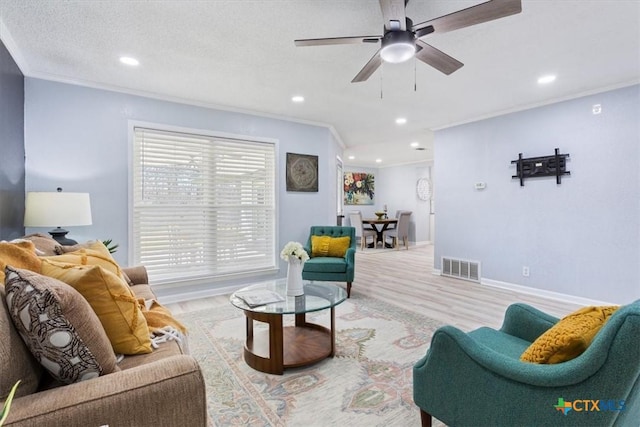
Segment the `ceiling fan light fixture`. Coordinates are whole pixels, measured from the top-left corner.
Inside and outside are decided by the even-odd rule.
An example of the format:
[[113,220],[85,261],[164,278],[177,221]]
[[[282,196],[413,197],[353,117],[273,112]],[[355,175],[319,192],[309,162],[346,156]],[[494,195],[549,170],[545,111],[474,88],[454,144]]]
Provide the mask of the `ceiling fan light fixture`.
[[382,48],[380,51],[380,56],[385,62],[392,63],[402,63],[414,57],[416,51],[415,44],[415,35],[410,31],[390,31],[382,38]]
[[406,61],[412,58],[415,54],[415,46],[407,43],[395,43],[397,44],[390,45],[382,49],[380,53],[381,58],[386,62],[391,63],[401,63]]

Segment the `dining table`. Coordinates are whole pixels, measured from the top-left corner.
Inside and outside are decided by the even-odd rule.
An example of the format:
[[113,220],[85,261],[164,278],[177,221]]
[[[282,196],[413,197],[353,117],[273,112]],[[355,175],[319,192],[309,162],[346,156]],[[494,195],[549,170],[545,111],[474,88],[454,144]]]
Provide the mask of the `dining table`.
[[363,225],[370,225],[373,230],[375,230],[377,235],[376,240],[374,247],[377,246],[378,241],[382,243],[383,248],[385,247],[392,248],[393,246],[384,242],[384,231],[388,229],[392,225],[397,225],[398,219],[396,218],[364,218],[362,221]]

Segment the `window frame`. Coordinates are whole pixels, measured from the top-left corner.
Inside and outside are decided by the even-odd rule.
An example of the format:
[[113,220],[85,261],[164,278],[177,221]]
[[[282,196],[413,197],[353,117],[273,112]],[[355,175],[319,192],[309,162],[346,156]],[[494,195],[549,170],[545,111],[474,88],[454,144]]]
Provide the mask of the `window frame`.
[[242,278],[258,277],[262,275],[275,273],[279,271],[278,258],[278,240],[279,172],[279,141],[273,138],[250,136],[204,129],[173,126],[159,123],[130,120],[128,124],[129,141],[128,178],[128,224],[129,246],[128,254],[129,265],[139,264],[136,260],[135,247],[134,212],[135,206],[134,169],[136,128],[144,128],[161,132],[171,132],[210,138],[218,138],[243,142],[272,144],[273,148],[273,210],[272,240],[273,250],[271,265],[250,270],[209,275],[197,275],[184,277],[177,275],[169,279],[162,279],[150,280],[156,285],[179,284],[202,284]]

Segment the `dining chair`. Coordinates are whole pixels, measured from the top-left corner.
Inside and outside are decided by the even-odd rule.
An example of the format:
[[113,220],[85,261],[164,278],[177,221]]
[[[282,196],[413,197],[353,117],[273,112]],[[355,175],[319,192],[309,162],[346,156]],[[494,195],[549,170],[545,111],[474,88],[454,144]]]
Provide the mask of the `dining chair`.
[[356,239],[360,238],[361,249],[364,250],[367,243],[367,237],[372,237],[373,243],[375,247],[377,235],[376,231],[371,228],[365,228],[362,222],[362,216],[360,211],[351,211],[349,215],[351,226],[355,228],[356,232]]
[[398,219],[397,224],[395,228],[389,229],[384,232],[384,238],[383,240],[386,244],[386,240],[388,237],[392,239],[392,245],[394,248],[399,249],[399,241],[401,238],[407,250],[409,249],[408,240],[409,224],[412,211],[398,211],[397,215]]
[[[396,228],[397,228],[397,223],[393,223],[395,224],[390,224],[387,228],[387,230],[392,230]],[[404,212],[401,210],[397,210],[394,217],[396,219],[400,218],[399,217],[401,212]]]

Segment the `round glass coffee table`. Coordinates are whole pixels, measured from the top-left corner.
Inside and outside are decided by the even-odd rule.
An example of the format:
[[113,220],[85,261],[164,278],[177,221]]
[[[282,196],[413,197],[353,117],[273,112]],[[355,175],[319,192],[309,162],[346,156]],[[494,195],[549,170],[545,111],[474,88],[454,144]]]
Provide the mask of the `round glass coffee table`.
[[[244,349],[244,359],[247,364],[258,371],[274,374],[282,374],[284,369],[309,365],[334,355],[335,349],[335,306],[343,302],[347,296],[345,291],[342,287],[328,283],[304,283],[304,295],[295,297],[286,295],[286,284],[285,279],[253,285],[239,290],[231,295],[230,300],[235,307],[243,310],[246,318],[246,341]],[[307,322],[305,314],[326,309],[330,309],[330,327]],[[265,297],[272,296],[283,300],[251,307],[240,297],[253,294]],[[268,324],[268,330],[254,330],[254,320]],[[283,315],[294,315],[295,319],[292,325],[283,325]]]

